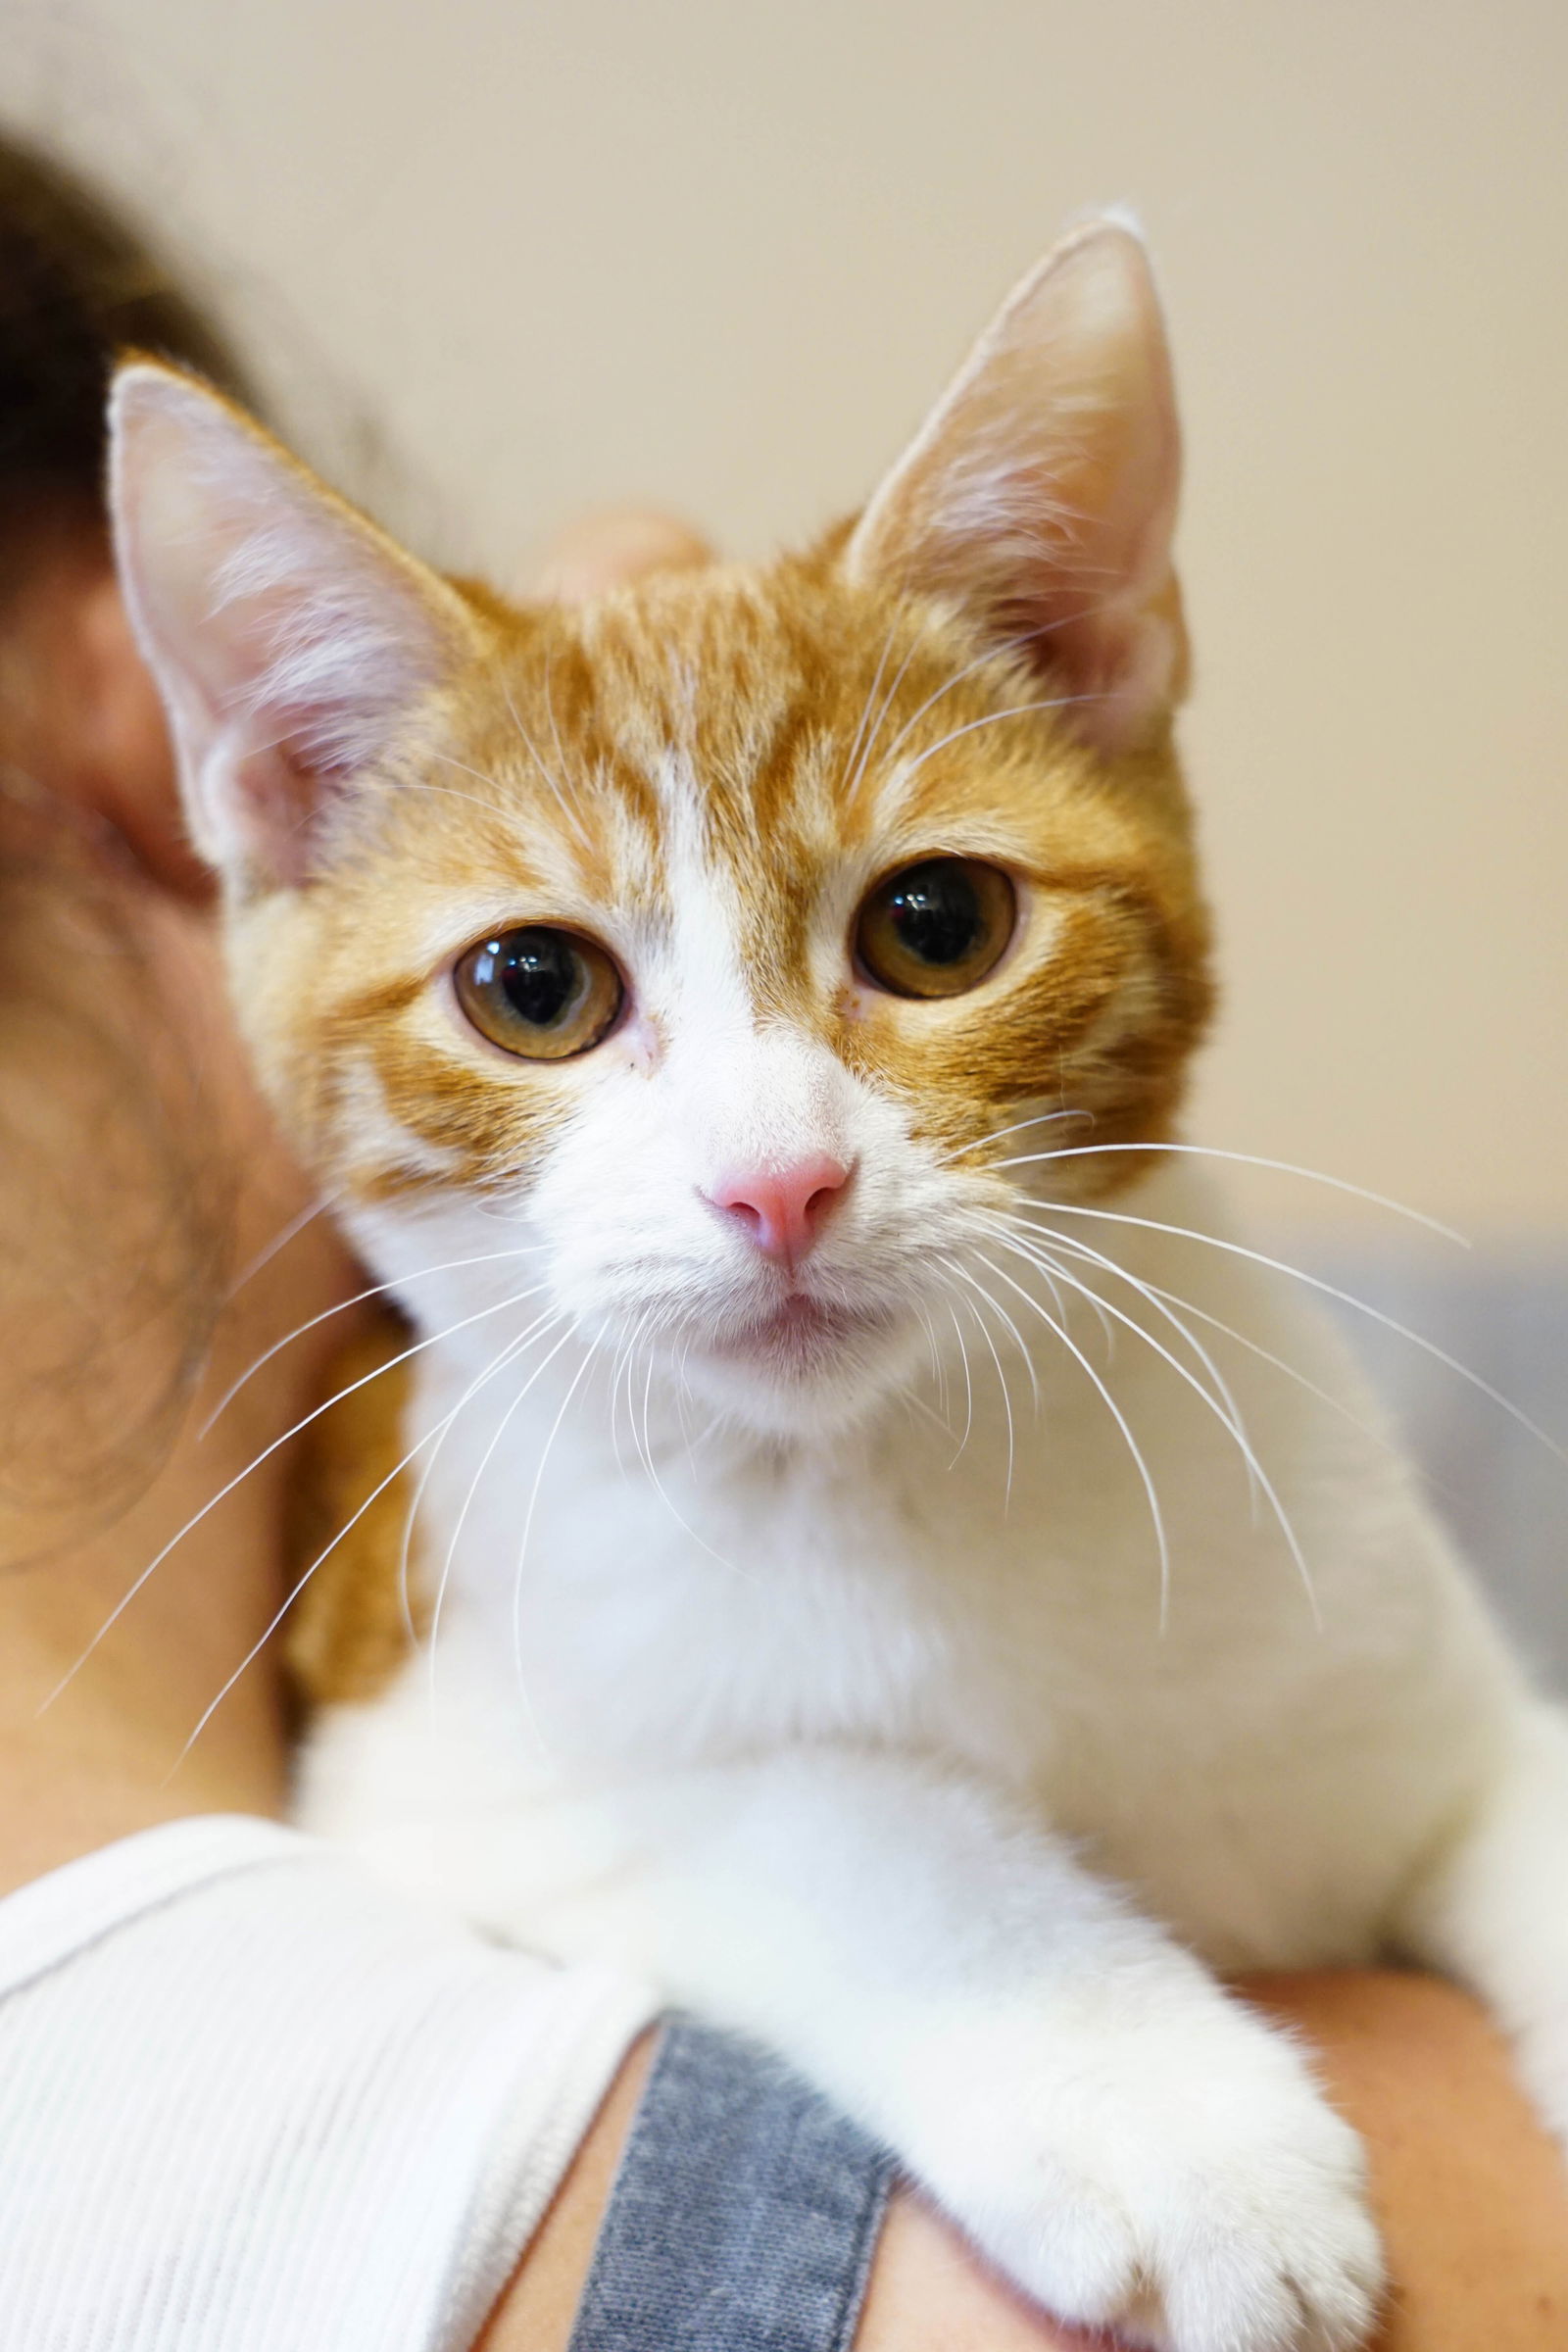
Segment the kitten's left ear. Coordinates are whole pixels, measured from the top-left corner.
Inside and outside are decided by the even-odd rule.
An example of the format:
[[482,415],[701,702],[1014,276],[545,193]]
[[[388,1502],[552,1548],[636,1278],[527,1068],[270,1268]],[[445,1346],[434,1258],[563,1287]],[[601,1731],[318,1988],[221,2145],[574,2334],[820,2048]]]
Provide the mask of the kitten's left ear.
[[845,555],[851,575],[952,600],[1079,700],[1063,712],[1084,738],[1111,754],[1141,740],[1169,712],[1186,685],[1186,639],[1170,554],[1180,473],[1180,444],[1168,352],[1150,264],[1141,236],[1120,219],[1106,217],[1065,239],[1015,290],[915,440],[859,518]]
[[160,365],[133,360],[118,371],[111,400],[110,503],[122,585],[139,644],[164,699],[176,753],[188,823],[198,850],[240,890],[302,882],[319,862],[356,781],[391,750],[409,716],[475,646],[477,622],[458,594],[319,483],[262,429],[198,381]]

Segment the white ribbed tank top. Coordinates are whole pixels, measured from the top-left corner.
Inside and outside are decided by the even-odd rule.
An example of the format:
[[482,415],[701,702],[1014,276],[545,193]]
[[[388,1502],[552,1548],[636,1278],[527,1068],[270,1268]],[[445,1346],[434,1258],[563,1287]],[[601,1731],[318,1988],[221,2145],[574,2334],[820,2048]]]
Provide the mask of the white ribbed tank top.
[[0,2346],[7,2352],[466,2352],[541,2216],[625,2048],[657,2005],[648,1988],[606,1971],[562,1971],[499,1946],[384,1887],[326,1845],[261,1820],[220,1816],[168,1823],[64,1867],[0,1901]]

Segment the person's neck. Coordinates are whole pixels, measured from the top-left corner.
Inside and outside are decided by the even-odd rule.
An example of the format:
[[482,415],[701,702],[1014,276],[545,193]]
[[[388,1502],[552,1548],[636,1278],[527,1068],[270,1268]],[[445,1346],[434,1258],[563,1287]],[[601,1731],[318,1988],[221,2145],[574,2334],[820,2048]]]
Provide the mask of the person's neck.
[[[0,1892],[110,1841],[172,1818],[207,1812],[279,1813],[286,1793],[285,1700],[273,1647],[262,1651],[203,1725],[204,1714],[265,1635],[282,1597],[283,1521],[293,1447],[284,1446],[249,1470],[266,1447],[308,1409],[320,1385],[320,1351],[290,1348],[267,1365],[202,1436],[202,1425],[230,1383],[272,1342],[341,1285],[335,1243],[315,1227],[290,1247],[286,1281],[257,1280],[243,1315],[231,1314],[170,1456],[146,1493],[109,1525],[63,1540],[40,1525],[30,1560],[0,1575]],[[301,1258],[321,1260],[319,1274],[305,1272]]]

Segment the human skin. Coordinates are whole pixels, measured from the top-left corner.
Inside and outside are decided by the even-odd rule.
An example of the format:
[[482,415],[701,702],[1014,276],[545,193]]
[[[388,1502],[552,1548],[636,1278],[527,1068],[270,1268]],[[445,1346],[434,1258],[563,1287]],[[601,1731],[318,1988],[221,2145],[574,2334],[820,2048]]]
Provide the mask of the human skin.
[[[157,1477],[107,1526],[28,1531],[35,1563],[0,1578],[0,1891],[163,1819],[214,1811],[279,1812],[287,1779],[285,1713],[275,1655],[264,1649],[171,1776],[192,1725],[268,1625],[282,1595],[281,1520],[291,1464],[286,1445],[189,1530],[96,1648],[88,1644],[137,1575],[220,1488],[316,1402],[346,1319],[339,1316],[274,1356],[204,1438],[201,1426],[232,1378],[286,1333],[351,1296],[356,1271],[323,1220],[314,1220],[241,1286],[221,1314],[205,1372]],[[1271,1981],[1245,1989],[1312,2041],[1329,2090],[1366,2137],[1396,2285],[1381,2352],[1539,2352],[1568,2340],[1568,2191],[1557,2153],[1534,2122],[1486,2019],[1458,1992],[1417,1978],[1371,1974]],[[201,1068],[208,1147],[228,1170],[233,1263],[244,1267],[309,1204],[307,1191],[253,1091],[228,1019],[205,887],[182,843],[157,703],[135,658],[101,549],[77,538],[41,550],[34,582],[6,624],[0,671],[0,758],[111,820],[140,869],[122,884],[150,973]],[[1015,2299],[915,2194],[898,2191],[878,2249],[858,2343],[864,2352],[1023,2352],[1086,2342]],[[628,2055],[547,2217],[482,2337],[483,2352],[551,2352],[564,2344],[649,2054],[647,2037]],[[556,594],[581,595],[660,564],[702,562],[703,548],[675,524],[607,516],[556,552],[550,574]],[[74,1070],[51,1072],[48,1132],[67,1185],[73,1154],[93,1145],[74,1132]],[[115,1374],[134,1393],[139,1365],[122,1353]],[[38,1707],[77,1661],[80,1668],[53,1703]],[[0,1235],[7,1227],[5,1177],[0,1172]]]

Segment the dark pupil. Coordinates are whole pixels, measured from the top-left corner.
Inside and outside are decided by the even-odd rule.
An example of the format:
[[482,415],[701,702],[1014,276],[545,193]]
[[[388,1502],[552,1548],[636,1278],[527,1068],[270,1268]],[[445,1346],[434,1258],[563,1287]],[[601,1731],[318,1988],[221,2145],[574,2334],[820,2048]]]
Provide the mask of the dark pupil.
[[538,1028],[550,1028],[570,1008],[581,987],[580,961],[570,942],[560,933],[542,929],[516,931],[494,945],[495,971],[510,1005],[521,1021]]
[[938,966],[959,962],[972,953],[982,933],[982,915],[974,886],[960,865],[943,861],[918,867],[902,877],[889,893],[888,907],[902,944],[921,961]]

